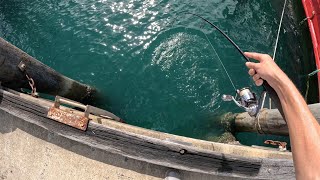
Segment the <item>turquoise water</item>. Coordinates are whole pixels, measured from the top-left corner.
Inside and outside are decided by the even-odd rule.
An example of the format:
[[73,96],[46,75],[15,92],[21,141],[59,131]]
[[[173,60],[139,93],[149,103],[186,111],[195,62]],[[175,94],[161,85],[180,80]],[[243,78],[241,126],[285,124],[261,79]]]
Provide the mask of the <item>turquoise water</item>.
[[[0,0],[0,36],[4,38],[51,67],[69,77],[97,88],[101,99],[95,105],[111,111],[124,119],[127,123],[155,130],[202,139],[208,139],[213,136],[219,136],[224,131],[219,124],[220,116],[227,112],[241,112],[234,104],[222,102],[220,96],[225,93],[234,95],[234,90],[221,66],[218,57],[222,60],[235,84],[237,89],[248,85],[258,92],[262,89],[255,88],[247,74],[247,70],[244,66],[244,61],[234,47],[213,29],[198,18],[180,12],[187,11],[196,13],[215,23],[222,29],[245,51],[256,51],[272,54],[280,17],[279,10],[283,5],[277,0],[270,1],[260,0],[245,1],[237,0],[165,0],[161,1],[153,0],[125,1],[109,0],[35,0],[31,1],[13,0]],[[305,89],[303,76],[313,68],[304,61],[310,59],[302,53],[308,51],[302,41],[303,37],[299,33],[302,28],[292,29],[288,21],[293,19],[288,18],[282,30],[277,58],[280,65],[289,75],[301,90]],[[295,11],[297,7],[301,6],[298,1],[290,1],[288,11]]]

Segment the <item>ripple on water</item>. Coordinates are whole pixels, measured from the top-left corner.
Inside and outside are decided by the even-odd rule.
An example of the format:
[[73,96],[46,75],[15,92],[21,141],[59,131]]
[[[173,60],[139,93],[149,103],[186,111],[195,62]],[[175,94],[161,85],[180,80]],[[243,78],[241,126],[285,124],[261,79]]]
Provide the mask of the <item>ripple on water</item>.
[[[136,124],[144,123],[149,120],[150,126],[149,128],[169,132],[177,131],[178,127],[183,127],[191,130],[194,124],[190,123],[196,119],[199,121],[203,121],[203,114],[209,115],[213,118],[219,107],[218,103],[220,99],[219,85],[225,80],[221,76],[220,65],[215,57],[212,53],[211,47],[204,37],[202,31],[182,28],[175,28],[163,32],[151,43],[144,55],[144,67],[140,75],[143,76],[143,81],[135,82],[136,86],[144,91],[137,91],[136,94],[137,99],[133,98],[127,106],[134,106],[139,103],[139,107],[154,107],[151,109],[160,110],[166,109],[165,111],[154,113],[152,110],[151,113],[145,112],[136,112],[143,117],[143,122],[137,121]],[[145,101],[140,101],[142,96]]]

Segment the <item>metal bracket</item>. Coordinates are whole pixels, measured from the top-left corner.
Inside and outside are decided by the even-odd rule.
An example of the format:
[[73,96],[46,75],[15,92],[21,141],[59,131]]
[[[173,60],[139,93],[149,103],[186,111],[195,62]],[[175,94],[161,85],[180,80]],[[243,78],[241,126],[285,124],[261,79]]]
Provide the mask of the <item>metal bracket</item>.
[[[49,109],[47,116],[47,117],[51,119],[65,124],[84,131],[86,130],[89,122],[89,114],[93,114],[97,116],[110,119],[115,121],[125,123],[123,120],[112,113],[99,108],[88,105],[85,105],[75,101],[69,100],[69,99],[58,96],[56,96],[53,106]],[[84,110],[84,114],[82,115],[77,114],[79,113],[75,113],[71,110],[60,109],[60,104],[65,104],[71,106],[79,108]]]
[[[82,104],[65,98],[58,96],[56,96],[55,101],[53,107],[50,108],[48,112],[47,117],[54,120],[65,124],[84,131],[87,129],[89,118],[88,106]],[[70,110],[63,110],[59,108],[61,103],[79,108],[84,110],[84,114],[82,115],[77,114]]]

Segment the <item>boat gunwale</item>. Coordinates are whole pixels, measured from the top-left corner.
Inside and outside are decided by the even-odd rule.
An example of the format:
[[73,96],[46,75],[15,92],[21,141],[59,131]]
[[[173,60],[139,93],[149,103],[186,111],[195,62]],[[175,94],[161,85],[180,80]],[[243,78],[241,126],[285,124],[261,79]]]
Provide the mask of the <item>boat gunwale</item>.
[[[238,155],[242,157],[255,158],[263,158],[286,159],[292,159],[292,152],[283,152],[279,151],[275,148],[267,149],[263,148],[259,148],[241,145],[235,144],[231,144],[221,143],[203,140],[171,134],[152,130],[128,124],[124,123],[117,122],[113,120],[96,116],[90,114],[89,118],[92,120],[89,123],[89,124],[94,122],[110,128],[125,132],[143,136],[147,138],[154,138],[159,140],[168,142],[178,144],[188,145],[195,148],[227,154]],[[53,102],[45,99],[37,98],[32,97],[32,96],[17,92],[13,90],[5,88],[5,90],[0,89],[0,93],[8,91],[6,92],[12,93],[26,100],[37,104],[43,106],[48,109],[53,106]],[[73,113],[81,114],[82,112],[72,110]],[[66,109],[71,110],[71,109],[64,106],[61,106],[62,109]]]
[[[189,145],[177,143],[143,135],[108,126],[91,121],[89,123],[87,131],[82,131],[48,119],[45,112],[48,110],[48,104],[39,104],[26,99],[24,95],[14,94],[0,89],[1,98],[0,109],[17,117],[27,122],[38,126],[65,138],[103,150],[110,153],[113,153],[141,161],[180,170],[216,175],[235,177],[256,178],[267,178],[269,174],[276,176],[281,176],[285,171],[294,176],[294,171],[292,159],[278,159],[268,158],[248,157],[232,154],[228,154],[201,148],[195,147]],[[118,123],[123,126],[132,127],[131,125]],[[239,148],[241,146],[229,145],[235,148]],[[109,125],[116,122],[107,121]],[[260,151],[265,151],[267,150],[254,149]],[[227,168],[231,168],[231,172]]]

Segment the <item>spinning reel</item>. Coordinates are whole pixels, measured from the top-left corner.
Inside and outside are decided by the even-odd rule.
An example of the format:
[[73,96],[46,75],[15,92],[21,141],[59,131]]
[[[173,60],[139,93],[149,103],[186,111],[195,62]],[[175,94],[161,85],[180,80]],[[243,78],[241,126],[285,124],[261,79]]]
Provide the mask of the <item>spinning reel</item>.
[[[246,87],[236,91],[236,95],[235,97],[231,95],[222,95],[222,100],[225,101],[232,101],[238,106],[244,109],[249,115],[253,117],[257,117],[258,114],[262,108],[265,100],[266,95],[266,91],[264,91],[262,92],[259,100],[257,98],[255,93],[250,90],[250,88]],[[237,97],[239,97],[238,100],[237,99],[236,101]]]

